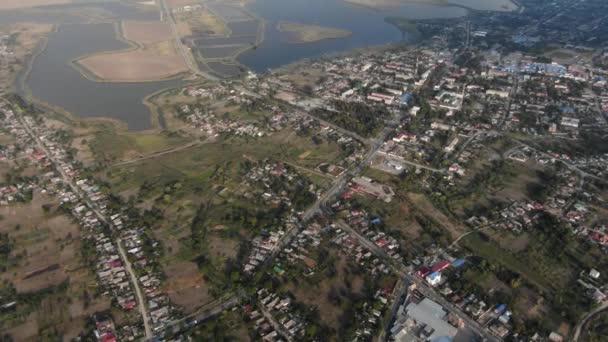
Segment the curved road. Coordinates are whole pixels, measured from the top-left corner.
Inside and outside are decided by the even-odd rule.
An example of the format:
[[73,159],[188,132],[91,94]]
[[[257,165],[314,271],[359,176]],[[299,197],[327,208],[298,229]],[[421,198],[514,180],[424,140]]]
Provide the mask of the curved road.
[[608,302],[605,302],[597,308],[588,313],[577,325],[574,332],[572,339],[573,342],[578,342],[582,329],[588,322],[592,317],[602,312],[603,311],[608,309]]

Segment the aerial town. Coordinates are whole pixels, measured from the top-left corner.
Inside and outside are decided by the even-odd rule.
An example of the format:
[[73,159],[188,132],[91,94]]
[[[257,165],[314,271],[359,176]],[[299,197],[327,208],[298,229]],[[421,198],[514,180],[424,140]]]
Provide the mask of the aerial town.
[[[245,71],[229,77],[197,77],[144,99],[161,125],[134,132],[112,118],[82,118],[2,86],[0,90],[0,341],[434,341],[536,341],[604,341],[608,335],[608,14],[608,3],[598,0],[520,1],[518,12],[478,12],[464,17],[401,22],[403,30],[415,30],[422,38],[413,44],[394,44],[307,59],[266,72]],[[0,77],[19,77],[13,65],[25,55],[19,35],[0,35]],[[174,15],[206,10],[196,1],[173,9]]]

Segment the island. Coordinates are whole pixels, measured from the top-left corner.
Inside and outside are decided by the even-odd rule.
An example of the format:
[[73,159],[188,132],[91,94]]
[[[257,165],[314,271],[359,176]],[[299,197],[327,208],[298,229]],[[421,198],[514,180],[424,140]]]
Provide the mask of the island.
[[291,34],[293,43],[308,43],[315,42],[327,39],[333,39],[349,37],[352,33],[351,31],[335,28],[327,27],[311,24],[307,24],[285,21],[280,21],[277,25],[277,31]]

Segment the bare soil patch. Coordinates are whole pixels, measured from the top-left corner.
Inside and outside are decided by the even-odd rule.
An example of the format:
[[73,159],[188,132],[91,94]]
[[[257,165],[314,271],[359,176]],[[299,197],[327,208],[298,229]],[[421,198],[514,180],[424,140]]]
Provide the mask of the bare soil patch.
[[145,45],[167,41],[172,39],[172,33],[169,24],[165,22],[155,21],[124,21],[122,26],[124,37],[129,40]]
[[151,50],[134,50],[134,51],[111,53],[92,56],[83,59],[78,62],[98,77],[105,80],[116,81],[144,81],[159,80],[169,78],[183,72],[187,71],[187,67],[181,56],[177,55],[174,51],[163,55]]
[[210,234],[209,239],[209,252],[211,256],[215,259],[226,259],[235,258],[237,254],[238,250],[238,241],[231,239],[223,238],[215,234]]
[[167,280],[165,284],[165,290],[174,304],[182,308],[186,314],[192,313],[198,308],[205,304],[210,302],[212,298],[208,291],[207,285],[201,275],[196,264],[188,261],[174,261],[163,267]]
[[[339,317],[343,311],[339,305],[335,305],[328,300],[328,295],[332,288],[338,291],[343,288],[348,292],[360,292],[363,285],[363,279],[359,276],[350,275],[345,272],[347,266],[346,257],[341,254],[338,257],[336,268],[337,273],[334,277],[326,278],[315,286],[309,286],[305,283],[298,284],[290,283],[288,285],[289,290],[294,294],[296,300],[308,305],[317,307],[322,322],[335,329],[339,328]],[[346,288],[347,280],[350,284],[350,289]]]
[[23,293],[41,290],[48,287],[57,285],[68,279],[70,271],[80,268],[78,254],[80,245],[77,239],[79,235],[79,228],[68,217],[63,215],[45,214],[41,205],[54,204],[46,196],[36,196],[31,203],[27,204],[0,208],[0,215],[4,216],[1,232],[9,234],[15,243],[12,253],[12,257],[17,260],[16,265],[0,276],[2,279],[11,281],[19,293]]

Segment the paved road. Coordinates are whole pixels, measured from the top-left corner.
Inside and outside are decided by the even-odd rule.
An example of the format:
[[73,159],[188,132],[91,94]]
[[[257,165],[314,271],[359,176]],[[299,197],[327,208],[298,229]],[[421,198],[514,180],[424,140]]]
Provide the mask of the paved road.
[[578,342],[582,329],[592,317],[604,311],[604,310],[608,310],[608,302],[604,302],[602,305],[588,313],[577,325],[575,328],[574,333],[572,338],[572,342]]
[[436,293],[434,289],[430,287],[421,279],[416,276],[409,274],[405,266],[401,263],[397,263],[383,250],[363,236],[357,231],[342,221],[338,221],[337,225],[357,239],[361,245],[365,247],[379,258],[383,260],[396,274],[404,278],[411,283],[416,285],[416,289],[426,297],[438,303],[446,309],[459,316],[471,330],[476,334],[484,338],[489,342],[499,342],[499,339],[485,330],[482,326],[440,295]]
[[[55,168],[60,174],[65,184],[69,186],[75,194],[78,194],[87,205],[96,215],[100,220],[112,227],[114,225],[100,211],[99,209],[73,181],[73,179],[66,174],[39,137],[22,117],[20,108],[16,108],[15,112],[18,120],[30,136],[36,143],[39,149],[44,152],[47,157],[55,167]],[[149,322],[148,314],[140,287],[135,274],[130,266],[128,259],[123,250],[119,240],[113,242],[115,242],[118,248],[123,264],[125,264],[127,270],[130,276],[131,283],[136,293],[140,315],[142,316],[146,338],[152,338],[152,331]]]
[[305,172],[311,173],[321,177],[330,179],[334,179],[334,177],[316,170],[299,165],[288,161],[282,160],[280,161],[283,163],[289,165],[297,169],[301,170]]
[[179,52],[186,63],[191,72],[196,75],[208,79],[217,81],[221,79],[216,76],[206,72],[204,72],[200,69],[189,48],[183,44],[174,18],[167,5],[165,0],[158,0],[161,13],[161,17],[168,18],[174,38],[174,42],[175,46]]
[[433,172],[438,173],[444,173],[448,172],[444,169],[439,169],[429,166],[417,163],[403,158],[391,156],[384,154],[386,159],[388,159],[401,163],[416,167],[416,168],[423,169]]

